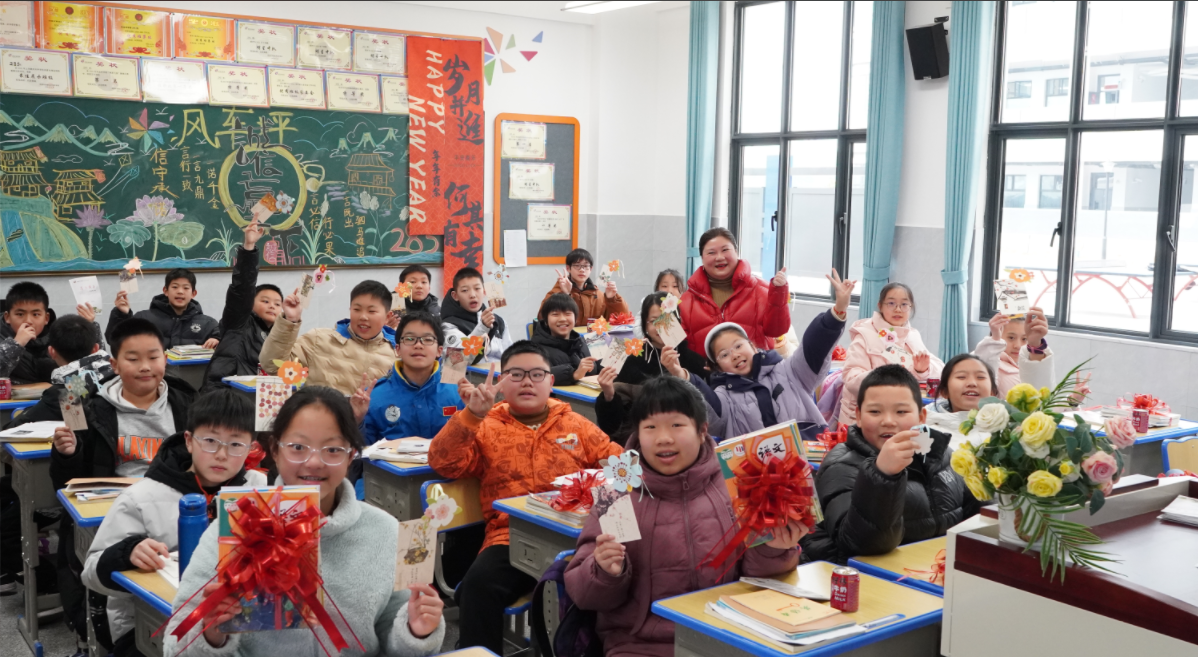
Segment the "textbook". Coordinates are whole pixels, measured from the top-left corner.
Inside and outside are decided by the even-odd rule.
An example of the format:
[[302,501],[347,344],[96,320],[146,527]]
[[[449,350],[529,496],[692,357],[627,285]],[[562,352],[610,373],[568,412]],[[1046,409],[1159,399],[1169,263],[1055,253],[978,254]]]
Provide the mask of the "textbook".
[[778,645],[783,650],[794,653],[792,646],[804,646],[811,645],[832,639],[864,632],[870,628],[847,619],[839,625],[828,628],[793,634],[787,633],[776,629],[770,625],[759,621],[738,611],[721,600],[705,604],[705,613],[718,618]]
[[843,624],[843,618],[834,618],[842,612],[837,609],[805,599],[766,589],[746,594],[720,597],[721,602],[746,615],[788,634],[804,633],[816,630],[823,630]]
[[410,437],[376,442],[368,447],[363,451],[363,457],[373,460],[382,460],[394,462],[428,464],[428,453],[431,443],[431,439]]
[[138,482],[141,478],[119,477],[109,477],[107,478],[75,478],[68,481],[64,491],[66,495],[74,495],[79,503],[85,503],[113,499],[130,486]]
[[[810,457],[797,422],[792,421],[773,426],[719,443],[715,450],[729,494],[734,503],[739,497],[736,481],[737,474],[744,472],[743,467],[748,460],[748,454],[753,452],[762,463],[771,458],[785,458],[790,454],[795,454],[808,464]],[[806,487],[811,491],[811,505],[809,509],[814,521],[809,529],[823,520],[822,508],[815,493],[813,473],[809,465],[805,470]],[[768,533],[761,536],[750,545],[757,545],[770,539]]]
[[168,360],[178,360],[211,359],[215,349],[209,349],[199,345],[178,345],[166,351],[165,354]]
[[543,516],[575,528],[581,528],[590,513],[590,506],[568,511],[559,511],[552,506],[554,500],[561,495],[557,490],[547,492],[531,494],[526,504],[526,509],[531,513]]
[[0,432],[0,443],[7,442],[17,443],[22,442],[44,442],[52,440],[56,428],[65,424],[63,421],[52,420],[48,421],[32,422],[10,428]]

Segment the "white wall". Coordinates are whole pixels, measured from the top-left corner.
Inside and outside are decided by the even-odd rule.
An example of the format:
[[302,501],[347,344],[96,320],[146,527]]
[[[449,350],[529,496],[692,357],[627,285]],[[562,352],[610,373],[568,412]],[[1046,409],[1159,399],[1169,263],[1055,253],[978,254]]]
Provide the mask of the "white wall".
[[[394,2],[161,2],[134,3],[193,12],[220,12],[287,20],[299,20],[482,37],[489,26],[524,43],[544,30],[538,54],[531,62],[518,61],[516,74],[504,74],[497,66],[494,83],[485,87],[486,130],[485,269],[493,268],[491,237],[493,118],[503,112],[572,116],[582,125],[579,186],[580,246],[594,250],[597,259],[623,258],[636,275],[619,283],[633,306],[651,286],[652,266],[682,265],[684,233],[677,231],[684,206],[687,43],[690,18],[685,4],[673,2],[639,7],[600,17],[591,24],[579,23],[573,16],[541,18]],[[335,274],[336,288],[330,295],[319,291],[305,315],[310,326],[329,326],[345,315],[348,291],[359,281],[374,278],[392,286],[400,270],[382,267],[375,269],[343,269]],[[534,266],[510,271],[509,305],[499,313],[519,327],[534,316],[542,296],[554,285],[553,266]],[[198,273],[199,300],[208,315],[220,316],[228,273]],[[61,311],[71,303],[67,277],[37,276]],[[298,284],[302,272],[263,270],[259,280],[289,290]],[[158,275],[151,275],[132,301],[135,308],[145,307],[160,285]],[[116,274],[100,277],[106,299],[117,294]],[[474,9],[484,5],[499,10],[516,3],[465,3]],[[434,287],[439,289],[440,269],[436,269]]]

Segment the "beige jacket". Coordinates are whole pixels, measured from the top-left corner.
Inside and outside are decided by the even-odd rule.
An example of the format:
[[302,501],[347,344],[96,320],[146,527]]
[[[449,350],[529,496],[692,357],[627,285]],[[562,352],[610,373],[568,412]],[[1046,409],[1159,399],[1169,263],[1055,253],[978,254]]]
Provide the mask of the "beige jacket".
[[329,328],[317,328],[300,335],[301,323],[294,323],[281,316],[276,321],[260,352],[260,362],[263,369],[273,375],[279,370],[273,361],[296,360],[309,369],[307,384],[332,387],[350,396],[361,384],[362,372],[368,372],[371,379],[376,380],[388,374],[396,357],[394,349],[382,332],[369,341],[356,337],[348,338]]

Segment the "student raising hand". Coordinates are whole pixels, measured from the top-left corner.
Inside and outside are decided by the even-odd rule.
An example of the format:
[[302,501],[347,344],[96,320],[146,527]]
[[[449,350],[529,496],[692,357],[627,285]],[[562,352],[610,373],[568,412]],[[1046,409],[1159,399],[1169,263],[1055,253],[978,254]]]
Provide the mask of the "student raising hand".
[[377,382],[364,372],[361,378],[361,385],[355,392],[350,399],[351,406],[356,420],[360,425],[369,410],[371,399],[371,395],[376,383]]
[[596,539],[595,547],[593,555],[597,564],[609,575],[618,576],[623,572],[626,549],[623,544],[616,542],[615,537],[609,534],[600,534]]
[[[266,231],[264,227],[259,223],[260,219],[256,213],[250,222],[243,229],[244,236],[243,249],[247,251],[251,251],[255,250],[257,242],[262,238]],[[267,216],[269,216],[269,211],[267,211]]]
[[53,446],[56,451],[65,456],[71,456],[76,452],[77,440],[72,430],[66,426],[60,426],[55,429],[53,440]]
[[124,291],[119,291],[115,299],[114,307],[123,314],[131,314],[131,309],[128,297],[128,293]]
[[662,349],[661,358],[661,364],[669,373],[678,378],[685,380],[689,380],[689,373],[681,366],[679,354],[675,348],[666,346]]
[[88,322],[94,322],[96,317],[96,312],[89,302],[86,304],[80,304],[76,306],[76,314],[77,314]]
[[856,285],[856,281],[847,279],[842,279],[834,267],[831,275],[826,275],[835,292],[835,301],[834,308],[835,314],[839,317],[844,317],[851,302],[851,297]]
[[614,299],[618,294],[616,283],[612,280],[608,280],[606,284],[605,290],[605,294],[606,298],[610,299]]
[[301,322],[303,310],[301,304],[298,287],[294,292],[285,298],[283,304],[283,313],[285,318],[289,321],[296,323]]
[[885,441],[876,459],[876,466],[879,471],[889,476],[896,476],[912,463],[917,446],[912,439],[920,432],[913,430],[899,432]]
[[996,312],[993,317],[989,320],[990,336],[993,340],[999,341],[1003,341],[1003,332],[1010,320],[1007,316]]
[[[504,376],[494,383],[496,363],[491,363],[486,379],[478,386],[470,385],[469,394],[461,395],[469,410],[478,418],[485,418],[495,403],[496,396],[501,388],[511,378],[510,374]],[[462,391],[464,387],[460,385],[458,390]]]
[[772,285],[779,287],[788,286],[788,279],[786,275],[786,269],[784,266],[781,270],[776,273],[772,280]]
[[555,269],[555,274],[558,276],[557,285],[561,292],[567,294],[571,292],[573,285],[568,273],[568,269],[562,270]]
[[614,399],[615,394],[614,383],[618,375],[616,368],[606,367],[599,372],[597,379],[602,393],[605,399],[610,402]]
[[930,354],[926,352],[922,352],[913,356],[913,361],[914,371],[917,373],[928,373],[930,366]]

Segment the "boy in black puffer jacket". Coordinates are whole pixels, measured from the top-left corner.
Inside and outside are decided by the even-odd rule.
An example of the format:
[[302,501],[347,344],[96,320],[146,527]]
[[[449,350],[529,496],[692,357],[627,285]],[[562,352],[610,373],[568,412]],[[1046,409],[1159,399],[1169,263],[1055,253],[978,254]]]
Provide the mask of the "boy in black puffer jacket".
[[836,446],[825,458],[814,480],[826,519],[802,541],[804,561],[826,560],[844,564],[852,556],[885,554],[900,545],[945,535],[949,528],[978,513],[981,505],[950,466],[949,435],[932,431],[932,447],[927,455],[916,454],[916,426],[925,420],[918,381],[901,365],[883,365],[866,376],[858,390],[858,423],[850,428],[846,443]]
[[554,379],[554,385],[561,386],[573,385],[583,377],[599,373],[600,367],[591,355],[583,336],[573,329],[578,312],[577,304],[567,295],[559,293],[551,296],[543,302],[531,341],[545,349]]

